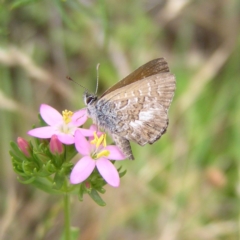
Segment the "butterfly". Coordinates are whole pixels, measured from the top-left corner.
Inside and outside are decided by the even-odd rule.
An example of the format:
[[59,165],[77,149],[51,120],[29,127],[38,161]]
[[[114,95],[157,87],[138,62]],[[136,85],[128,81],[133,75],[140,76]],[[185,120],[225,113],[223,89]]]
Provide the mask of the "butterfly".
[[105,130],[110,133],[115,143],[128,159],[134,159],[130,144],[131,141],[143,146],[148,143],[152,144],[159,139],[166,131],[169,123],[168,116],[168,111],[173,98],[176,87],[176,80],[174,75],[170,73],[168,65],[164,58],[159,58],[148,62],[140,67],[123,79],[108,89],[99,97],[95,94],[91,94],[87,92],[84,93],[84,101],[87,108],[87,112],[89,116],[97,126]]

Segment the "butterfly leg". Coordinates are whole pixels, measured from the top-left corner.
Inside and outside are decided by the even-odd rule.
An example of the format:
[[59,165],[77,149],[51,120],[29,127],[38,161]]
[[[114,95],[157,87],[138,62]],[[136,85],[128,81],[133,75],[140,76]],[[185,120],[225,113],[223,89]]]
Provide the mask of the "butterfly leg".
[[112,137],[115,143],[120,149],[128,159],[134,160],[134,157],[131,149],[130,142],[126,139],[115,134],[112,134]]

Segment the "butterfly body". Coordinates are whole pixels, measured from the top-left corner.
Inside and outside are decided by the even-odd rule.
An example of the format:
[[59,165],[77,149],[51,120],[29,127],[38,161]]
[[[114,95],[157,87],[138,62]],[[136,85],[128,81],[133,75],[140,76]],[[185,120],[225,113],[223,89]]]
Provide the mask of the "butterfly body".
[[158,140],[166,131],[168,124],[168,110],[174,94],[175,88],[175,77],[169,71],[167,63],[163,58],[161,58],[150,61],[119,82],[109,89],[98,99],[95,95],[85,94],[85,102],[87,106],[88,114],[98,126],[108,131],[112,136],[116,144],[123,152],[127,158],[134,159],[131,149],[129,140],[135,142],[142,146],[148,143],[151,144]]

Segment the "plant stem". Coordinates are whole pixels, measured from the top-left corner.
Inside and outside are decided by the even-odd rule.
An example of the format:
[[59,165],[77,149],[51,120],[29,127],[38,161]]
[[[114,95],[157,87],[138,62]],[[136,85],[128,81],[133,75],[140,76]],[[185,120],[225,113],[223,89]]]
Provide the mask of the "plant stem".
[[65,240],[71,240],[70,227],[70,197],[69,193],[66,192],[64,195],[64,234]]

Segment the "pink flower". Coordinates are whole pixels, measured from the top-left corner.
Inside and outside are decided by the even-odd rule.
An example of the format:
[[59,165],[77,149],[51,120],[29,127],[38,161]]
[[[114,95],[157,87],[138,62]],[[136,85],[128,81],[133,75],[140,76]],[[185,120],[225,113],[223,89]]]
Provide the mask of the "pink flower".
[[[58,138],[59,141],[65,144],[74,144],[74,134],[78,127],[82,125],[86,122],[87,118],[87,114],[86,109],[83,109],[73,113],[73,112],[66,110],[62,112],[62,115],[55,109],[48,105],[42,104],[40,107],[40,114],[43,119],[49,126],[46,126],[33,129],[28,132],[29,135],[40,138],[44,139],[51,138],[55,134]],[[84,136],[93,136],[93,130],[84,129],[80,129]]]
[[18,137],[17,140],[18,146],[22,152],[23,152],[26,157],[30,157],[31,147],[29,143],[29,142],[24,139],[20,137]]
[[63,144],[59,141],[57,136],[55,135],[56,134],[52,135],[49,145],[50,152],[53,154],[57,154],[59,155],[63,153],[64,151]]
[[114,166],[108,159],[115,160],[121,160],[125,159],[125,157],[118,147],[112,145],[106,146],[106,135],[104,134],[98,137],[96,133],[94,134],[95,138],[91,141],[89,143],[78,129],[75,133],[75,146],[77,150],[83,157],[77,162],[72,171],[70,175],[70,182],[73,184],[77,184],[87,179],[93,171],[96,165],[99,172],[107,183],[114,187],[118,187],[120,183],[120,178],[118,172]]

